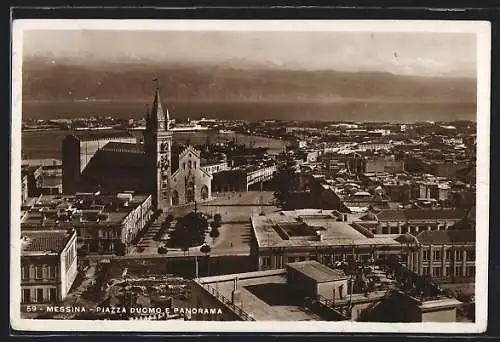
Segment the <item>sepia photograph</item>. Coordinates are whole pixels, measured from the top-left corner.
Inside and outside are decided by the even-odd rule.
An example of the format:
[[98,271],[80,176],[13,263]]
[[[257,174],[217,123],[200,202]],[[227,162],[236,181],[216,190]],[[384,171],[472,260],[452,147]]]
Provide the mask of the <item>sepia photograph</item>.
[[490,23],[477,21],[434,21],[332,20],[312,21],[123,20],[72,20],[39,19],[13,21],[11,143],[11,322],[13,329],[27,331],[119,331],[170,332],[217,331],[403,332],[476,333],[486,331],[488,281],[490,85]]

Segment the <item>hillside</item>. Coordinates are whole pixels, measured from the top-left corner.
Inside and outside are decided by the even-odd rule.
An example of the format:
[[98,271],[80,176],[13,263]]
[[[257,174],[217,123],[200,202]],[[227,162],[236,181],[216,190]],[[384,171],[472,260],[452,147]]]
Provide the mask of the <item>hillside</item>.
[[305,71],[261,69],[241,69],[221,67],[202,68],[171,65],[145,64],[106,64],[82,66],[59,62],[54,64],[47,60],[30,59],[25,61],[23,68],[23,97],[25,101],[48,100],[131,100],[138,101],[150,99],[153,88],[152,80],[157,76],[161,82],[162,94],[165,100],[200,101],[324,101],[342,102],[347,101],[462,103],[474,103],[476,98],[475,79],[403,76],[376,72]]

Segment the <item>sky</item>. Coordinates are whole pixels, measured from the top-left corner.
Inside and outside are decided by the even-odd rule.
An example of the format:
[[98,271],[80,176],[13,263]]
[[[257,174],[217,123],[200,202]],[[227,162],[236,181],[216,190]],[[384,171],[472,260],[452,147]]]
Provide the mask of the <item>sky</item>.
[[77,63],[114,62],[129,61],[175,63],[197,65],[223,65],[242,67],[265,67],[307,70],[378,71],[409,75],[471,77],[476,76],[476,35],[472,33],[356,32],[312,32],[300,31],[296,32],[208,31],[126,31],[87,30],[29,30],[24,32],[23,56],[38,56],[51,57],[55,64],[60,59],[72,59]]

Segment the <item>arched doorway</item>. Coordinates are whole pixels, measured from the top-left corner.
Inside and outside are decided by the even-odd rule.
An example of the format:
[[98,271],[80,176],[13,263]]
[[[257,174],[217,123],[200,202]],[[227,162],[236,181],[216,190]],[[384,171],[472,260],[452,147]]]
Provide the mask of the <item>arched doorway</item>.
[[193,183],[192,181],[188,183],[186,187],[186,203],[189,203],[194,202],[195,197],[194,186],[194,181]]
[[174,190],[172,193],[172,204],[173,206],[178,205],[179,205],[179,194],[177,190]]
[[203,185],[201,189],[201,199],[204,200],[208,199],[209,195],[208,191],[208,187],[205,185]]

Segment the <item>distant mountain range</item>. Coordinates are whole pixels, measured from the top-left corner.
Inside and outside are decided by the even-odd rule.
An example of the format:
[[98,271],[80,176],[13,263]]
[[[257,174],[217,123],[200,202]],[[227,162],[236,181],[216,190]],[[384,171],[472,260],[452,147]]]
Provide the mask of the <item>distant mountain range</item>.
[[205,67],[152,63],[106,63],[77,65],[69,61],[58,60],[54,64],[50,58],[34,58],[25,58],[23,66],[23,101],[60,101],[93,100],[141,101],[150,100],[154,89],[153,79],[158,78],[160,82],[163,101],[221,101],[236,102],[240,101],[285,102],[355,102],[470,103],[476,103],[476,80],[472,78],[430,77],[405,76],[379,72],[347,72],[327,70],[323,71],[308,71],[265,68],[246,68],[215,66]]

